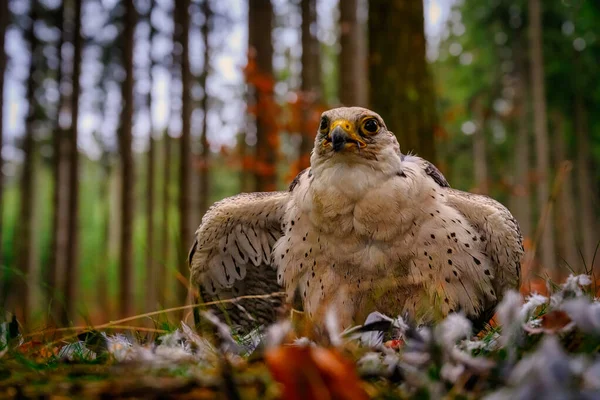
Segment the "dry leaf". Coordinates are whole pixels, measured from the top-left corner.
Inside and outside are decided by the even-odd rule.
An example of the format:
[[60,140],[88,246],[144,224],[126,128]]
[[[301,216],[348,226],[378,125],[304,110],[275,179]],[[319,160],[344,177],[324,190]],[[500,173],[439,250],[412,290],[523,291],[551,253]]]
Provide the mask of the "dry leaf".
[[572,321],[566,312],[559,310],[555,310],[544,314],[541,318],[541,325],[539,328],[535,328],[524,326],[526,331],[532,334],[538,334],[545,333],[549,334],[558,333],[568,330],[572,325]]
[[337,351],[321,347],[303,346],[283,346],[268,351],[265,355],[266,363],[273,376],[283,387],[282,398],[289,400],[317,399],[360,400],[367,399],[368,397],[362,386],[352,363],[347,360]]

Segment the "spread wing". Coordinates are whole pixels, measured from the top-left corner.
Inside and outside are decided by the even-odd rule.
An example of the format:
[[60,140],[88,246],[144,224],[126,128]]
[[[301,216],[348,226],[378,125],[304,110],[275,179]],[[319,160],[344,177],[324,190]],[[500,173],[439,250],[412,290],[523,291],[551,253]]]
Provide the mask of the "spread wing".
[[495,276],[493,283],[495,291],[501,296],[507,289],[518,289],[520,281],[520,274],[521,262],[524,252],[521,233],[517,222],[508,209],[498,202],[486,196],[468,193],[448,188],[446,192],[447,202],[464,215],[477,230],[479,235],[479,239],[485,243],[484,250],[496,267]]
[[[520,272],[521,262],[524,252],[521,233],[518,223],[506,207],[497,201],[487,196],[474,194],[452,189],[443,175],[433,164],[425,160],[419,159],[425,171],[440,187],[446,188],[446,201],[467,218],[472,225],[477,229],[480,239],[485,241],[484,251],[496,266],[494,284],[496,293],[501,294],[509,288],[517,289],[520,282]],[[403,158],[412,161],[419,158],[408,155]]]
[[[509,289],[518,289],[520,284],[521,263],[524,252],[521,233],[518,223],[506,207],[500,203],[487,196],[474,194],[452,189],[443,175],[435,166],[426,160],[422,160],[422,167],[428,176],[432,178],[440,187],[445,188],[445,195],[447,203],[461,213],[477,231],[478,239],[484,243],[484,251],[495,267],[493,284],[497,303],[501,300],[504,292]],[[496,303],[488,306],[475,322],[476,326],[489,321],[495,310]]]
[[[281,223],[288,197],[288,192],[271,192],[267,193],[245,193],[222,200],[211,207],[204,216],[195,236],[195,240],[188,257],[192,283],[198,284],[203,300],[221,299],[246,295],[265,294],[281,291],[276,279],[276,272],[272,264],[271,252],[274,244],[282,236]],[[243,325],[254,322],[263,323],[273,318],[276,305],[271,301],[258,299],[226,305],[228,316],[234,324]]]

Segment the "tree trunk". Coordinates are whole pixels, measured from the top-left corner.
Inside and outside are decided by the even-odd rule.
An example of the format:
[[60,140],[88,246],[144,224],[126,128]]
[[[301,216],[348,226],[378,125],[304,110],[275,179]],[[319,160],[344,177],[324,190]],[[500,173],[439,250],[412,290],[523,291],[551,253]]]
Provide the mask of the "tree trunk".
[[170,261],[170,236],[169,236],[171,221],[170,215],[171,199],[171,186],[172,140],[166,130],[163,136],[164,148],[164,159],[163,192],[162,203],[163,207],[162,212],[162,234],[160,239],[161,245],[161,261],[159,265],[158,278],[159,285],[158,298],[159,304],[165,308],[167,297],[167,289],[170,283],[167,273],[167,267]]
[[522,234],[525,239],[531,239],[532,235],[531,192],[531,185],[529,177],[530,163],[530,152],[529,148],[530,144],[529,140],[530,136],[530,118],[528,110],[528,105],[527,86],[524,61],[524,57],[517,56],[518,60],[516,82],[516,93],[515,100],[517,112],[517,135],[515,143],[514,176],[514,186],[512,192],[511,211],[519,223]]
[[68,187],[68,217],[67,238],[68,248],[65,275],[65,302],[60,319],[63,325],[67,325],[75,316],[75,311],[78,275],[78,245],[79,191],[79,155],[77,146],[78,136],[78,122],[80,87],[80,79],[83,39],[81,33],[81,20],[82,0],[75,0],[73,4],[74,8],[74,17],[73,42],[74,46],[71,106],[71,127],[67,139],[68,147],[67,160],[69,172]]
[[[52,162],[53,196],[53,209],[51,227],[51,243],[47,275],[48,289],[48,303],[51,307],[51,318],[57,318],[63,313],[62,308],[64,304],[64,295],[65,269],[68,249],[67,240],[68,205],[67,200],[68,189],[66,185],[69,171],[65,155],[67,151],[66,147],[67,143],[65,134],[59,122],[59,118],[67,100],[66,95],[60,90],[54,129],[52,135],[52,143],[53,149]],[[60,87],[65,79],[64,66],[64,59],[62,55],[63,44],[68,41],[67,32],[64,26],[64,21],[67,15],[65,12],[64,1],[62,1],[58,13],[59,17],[57,27],[61,34],[57,50],[59,60],[57,72],[57,82]]]
[[[580,260],[578,256],[576,238],[573,221],[575,221],[575,206],[573,196],[573,188],[571,174],[563,182],[558,197],[556,206],[554,210],[555,220],[559,229],[557,232],[557,247],[559,259],[559,268],[564,262],[570,269],[583,273],[583,268],[579,268]],[[550,115],[553,122],[553,147],[556,164],[571,163],[568,159],[567,155],[564,131],[564,117],[560,112],[556,111]]]
[[[0,5],[0,291],[3,291],[0,295],[0,309],[6,309],[6,303],[9,292],[10,273],[6,268],[4,264],[3,249],[3,238],[2,234],[4,202],[3,198],[4,188],[4,175],[2,172],[3,162],[2,153],[4,136],[3,131],[3,117],[4,81],[7,62],[8,57],[5,50],[5,40],[6,32],[10,22],[11,15],[8,6],[8,1],[2,1]],[[0,321],[3,319],[0,316]]]
[[[180,147],[179,180],[178,184],[179,194],[179,241],[177,262],[178,270],[182,277],[186,277],[188,272],[185,258],[193,236],[193,229],[191,223],[191,169],[191,116],[192,112],[191,95],[191,89],[192,79],[189,62],[189,12],[190,0],[177,0],[175,13],[179,13],[178,19],[181,26],[177,28],[178,36],[178,41],[181,45],[182,50],[181,57],[182,106],[181,110],[182,126],[181,137],[179,143]],[[187,297],[187,288],[177,281],[177,305],[185,305]]]
[[123,37],[123,59],[126,76],[122,86],[122,97],[123,107],[121,115],[121,123],[119,135],[119,149],[121,162],[122,180],[120,207],[122,211],[121,228],[120,234],[119,279],[120,285],[119,298],[120,316],[124,317],[133,314],[133,275],[134,269],[132,247],[134,196],[134,170],[132,151],[132,123],[134,115],[133,93],[134,87],[133,64],[134,34],[136,19],[136,11],[132,0],[125,0],[125,19]]
[[318,127],[320,117],[318,107],[321,100],[321,82],[320,43],[315,33],[311,33],[311,26],[315,27],[317,22],[316,7],[316,0],[301,0],[302,23],[301,27],[302,53],[301,93],[302,107],[302,127],[299,160],[298,164],[297,173],[310,166],[310,154],[314,144],[315,137]]
[[210,146],[208,141],[207,122],[207,118],[209,106],[209,100],[207,88],[207,80],[210,70],[210,49],[209,38],[210,26],[212,19],[212,13],[209,0],[203,0],[202,9],[204,16],[204,24],[202,28],[202,36],[204,48],[204,62],[203,71],[200,80],[200,84],[203,90],[203,95],[200,106],[203,111],[201,146],[202,150],[200,167],[199,210],[201,216],[205,213],[209,206],[210,182]]
[[[539,211],[543,210],[549,200],[550,193],[549,189],[551,176],[549,164],[550,160],[548,140],[545,91],[544,84],[544,70],[542,48],[542,29],[541,18],[542,14],[540,0],[529,0],[529,10],[530,20],[529,29],[530,41],[529,52],[530,50],[532,97],[534,116],[533,120],[535,137],[537,180],[537,202]],[[550,217],[545,223],[545,228],[541,236],[538,249],[541,263],[544,268],[555,271],[555,250],[553,221]]]
[[109,293],[108,270],[111,259],[111,190],[112,183],[110,159],[108,153],[105,151],[102,156],[100,163],[102,168],[102,179],[100,184],[99,193],[100,201],[102,205],[102,237],[101,241],[102,251],[102,256],[99,262],[98,275],[98,286],[97,295],[98,303],[104,312],[103,318],[110,318],[112,315],[109,299]]
[[[581,240],[579,248],[583,254],[583,258],[588,270],[600,271],[600,254],[595,254],[596,248],[598,244],[598,220],[597,215],[594,210],[594,201],[596,197],[591,171],[590,153],[591,149],[590,139],[590,132],[588,126],[587,113],[584,100],[579,90],[576,92],[574,109],[575,126],[575,132],[577,144],[577,158],[576,162],[578,195],[579,199],[579,213]],[[592,267],[592,260],[596,262]]]
[[403,153],[412,152],[434,163],[436,162],[434,131],[436,120],[433,83],[425,57],[425,46],[423,2],[414,0],[370,0],[368,13],[369,67],[369,79],[370,83],[369,100],[372,109],[380,114],[391,131],[395,133]]
[[340,41],[341,49],[339,61],[339,99],[342,104],[346,106],[359,106],[366,107],[368,99],[367,62],[367,56],[366,35],[364,23],[358,19],[358,10],[361,0],[345,0],[339,2],[340,14]]
[[[5,51],[5,37],[7,28],[9,24],[9,15],[8,1],[0,1],[0,172],[2,171],[3,164],[3,160],[1,156],[3,145],[3,111],[4,78],[7,61],[7,55]],[[5,294],[7,289],[5,286],[7,283],[7,274],[4,268],[3,255],[3,243],[2,228],[1,230],[3,219],[3,200],[4,178],[4,174],[0,173],[0,289],[3,293],[0,297],[0,309],[4,309]]]
[[38,5],[37,1],[32,1],[30,11],[30,26],[26,34],[26,38],[30,45],[31,56],[29,74],[26,86],[26,98],[28,105],[28,111],[25,123],[25,132],[22,145],[24,156],[23,167],[20,185],[20,214],[16,237],[17,241],[17,267],[19,274],[12,285],[14,302],[12,306],[19,321],[26,324],[31,306],[31,290],[30,283],[34,260],[32,256],[33,250],[33,202],[35,198],[34,153],[34,124],[36,117],[37,106],[35,96],[35,86],[37,82],[34,78],[38,59],[38,41],[34,32],[34,25],[37,18],[37,11]]
[[475,121],[476,127],[473,137],[473,155],[474,165],[475,183],[476,187],[475,192],[480,194],[489,195],[488,182],[487,158],[485,130],[486,124],[486,120],[483,100],[481,96],[477,96],[473,101],[472,106],[472,115]]
[[277,179],[276,163],[277,159],[277,129],[274,106],[274,95],[273,90],[274,82],[272,62],[273,54],[273,47],[271,38],[273,14],[271,0],[249,0],[249,64],[254,70],[253,78],[250,83],[253,87],[254,95],[254,104],[256,112],[256,153],[254,174],[256,191],[271,191],[276,189]]
[[[149,146],[147,158],[147,181],[146,228],[146,298],[145,310],[152,310],[156,307],[157,297],[157,271],[155,258],[154,235],[155,191],[155,181],[156,143],[154,136],[152,112],[152,102],[153,70],[155,63],[150,53],[149,77],[150,81],[150,87],[147,96],[147,104],[149,115],[149,127],[148,138]],[[150,48],[152,48],[156,31],[151,20],[152,9],[156,2],[152,1],[147,18],[150,25]]]
[[[179,262],[181,256],[179,244],[174,246],[172,226],[172,205],[174,194],[173,182],[175,173],[179,176],[179,170],[172,169],[172,163],[177,159],[173,157],[174,144],[175,140],[168,132],[171,128],[168,126],[164,133],[164,177],[162,229],[162,261],[160,265],[159,277],[159,282],[164,282],[159,293],[159,302],[165,308],[167,302],[173,300],[172,296],[167,295],[171,293],[172,277],[171,272],[169,268],[172,264],[172,246],[176,249],[175,254],[176,262]],[[172,116],[179,112],[183,111],[176,106],[183,96],[175,90],[176,84],[176,80],[180,77],[182,70],[182,55],[181,51],[173,52],[172,62],[170,66],[171,79],[170,92],[170,112]],[[181,5],[176,2],[172,12],[174,26],[172,39],[174,44],[181,43],[181,28],[182,24],[180,18],[182,13],[178,9]],[[176,212],[180,212],[178,203],[176,206]],[[175,184],[178,184],[179,177],[175,180]],[[178,286],[181,284],[176,282]],[[182,304],[177,303],[178,306]]]

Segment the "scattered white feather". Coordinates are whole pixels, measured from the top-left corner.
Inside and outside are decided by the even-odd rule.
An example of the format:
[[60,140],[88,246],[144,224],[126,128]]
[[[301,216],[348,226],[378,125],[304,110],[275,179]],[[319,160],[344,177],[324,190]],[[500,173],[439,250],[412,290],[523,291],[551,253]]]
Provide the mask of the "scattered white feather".
[[[365,332],[357,332],[362,326],[355,326],[345,330],[340,336],[346,337],[350,340],[358,340],[364,347],[375,348],[383,345],[384,333],[385,332],[376,330]],[[363,325],[366,326],[381,321],[385,321],[390,322],[392,336],[397,339],[402,339],[409,328],[408,324],[404,320],[400,315],[394,319],[376,311],[370,313],[367,317]]]
[[591,302],[585,298],[581,297],[564,302],[561,307],[568,315],[577,327],[586,333],[595,334],[600,334],[600,303]]
[[502,334],[499,340],[501,345],[505,346],[513,342],[516,336],[520,331],[524,322],[522,313],[521,312],[522,299],[520,294],[515,291],[507,291],[505,294],[503,299],[497,308],[497,313],[498,321],[502,329]]
[[489,339],[485,340],[481,339],[473,340],[465,340],[460,343],[460,348],[468,352],[471,352],[477,350],[489,351],[493,351],[499,348],[499,340],[500,336],[498,333],[494,333]]
[[463,315],[459,313],[454,313],[447,316],[436,328],[435,333],[438,340],[448,349],[454,348],[458,341],[466,338],[471,335],[472,325],[470,321]]
[[[580,289],[583,287],[591,285],[592,283],[591,277],[589,275],[581,274],[575,276],[571,274],[563,285],[564,288],[568,288],[571,290],[575,290]],[[579,295],[583,295],[583,291],[579,290],[578,293]]]
[[267,347],[276,347],[283,343],[285,339],[291,331],[292,329],[291,321],[287,320],[277,322],[267,328],[265,343]]
[[341,333],[340,335],[338,315],[336,311],[335,307],[328,307],[325,317],[325,325],[331,344],[336,347],[340,346],[342,344]]
[[[371,331],[357,334],[352,336],[352,339],[359,339],[362,345],[370,348],[374,348],[383,344],[384,332],[380,331]],[[380,321],[386,321],[393,322],[392,318],[378,312],[371,312],[367,317],[365,321],[364,325],[368,325]]]
[[246,354],[250,354],[255,351],[260,344],[264,341],[266,337],[265,328],[261,326],[251,331],[247,334],[239,338],[238,340],[242,346],[246,349]]
[[549,299],[545,296],[535,293],[527,297],[525,302],[521,308],[520,315],[521,320],[525,321],[529,320],[536,309],[541,306],[548,303]]
[[367,352],[358,360],[357,365],[360,371],[364,374],[376,374],[381,372],[383,364],[383,358],[381,352]]
[[58,357],[60,360],[73,362],[74,361],[90,361],[95,360],[97,356],[96,353],[86,347],[85,342],[81,341],[77,341],[79,342],[70,343],[62,347],[58,353]]
[[593,390],[597,391],[600,390],[600,361],[596,361],[588,368],[583,372],[582,377],[582,386],[584,390]]
[[584,296],[583,287],[588,286],[592,283],[591,278],[587,275],[574,275],[572,273],[560,287],[560,290],[553,294],[550,299],[550,304],[555,308],[559,308],[562,303],[566,300],[573,298]]
[[465,366],[461,364],[455,364],[445,363],[442,367],[440,373],[441,377],[445,380],[452,383],[456,383],[461,376],[465,371]]
[[296,338],[293,342],[294,345],[302,347],[312,346],[316,346],[316,343],[308,338],[306,337],[299,337],[301,338]]
[[128,361],[132,361],[137,358],[136,355],[136,351],[134,348],[132,343],[123,335],[118,334],[114,335],[108,335],[105,333],[101,333],[105,338],[107,342],[107,350],[110,355],[113,356],[116,361],[121,362]]

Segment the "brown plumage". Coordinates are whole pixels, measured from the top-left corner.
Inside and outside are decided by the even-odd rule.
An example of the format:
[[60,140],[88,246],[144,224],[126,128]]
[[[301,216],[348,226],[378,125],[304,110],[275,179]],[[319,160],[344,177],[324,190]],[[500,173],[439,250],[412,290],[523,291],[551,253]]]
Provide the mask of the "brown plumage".
[[[261,268],[265,290],[277,291],[279,286],[285,290],[289,300],[295,292],[299,293],[307,315],[319,324],[327,308],[334,307],[343,327],[363,322],[367,314],[375,310],[391,315],[407,313],[422,323],[458,310],[475,320],[487,318],[506,289],[518,287],[523,247],[518,225],[508,210],[494,199],[451,189],[442,174],[430,163],[418,157],[401,154],[397,140],[377,113],[361,108],[337,108],[323,114],[311,159],[311,167],[298,175],[287,192],[243,194],[216,203],[204,217],[190,255],[191,280],[212,296],[237,296],[246,294],[245,282]],[[262,303],[260,309],[249,303],[246,307],[235,306],[236,313],[275,316],[270,304]],[[269,268],[276,272],[276,281],[266,272]]]

